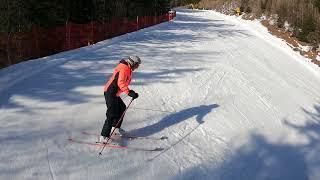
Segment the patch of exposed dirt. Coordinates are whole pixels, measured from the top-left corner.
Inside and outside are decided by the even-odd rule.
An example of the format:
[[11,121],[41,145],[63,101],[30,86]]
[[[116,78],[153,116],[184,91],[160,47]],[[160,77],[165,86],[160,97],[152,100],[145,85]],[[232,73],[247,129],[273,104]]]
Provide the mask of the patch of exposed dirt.
[[299,41],[297,38],[292,36],[290,32],[288,32],[269,24],[268,20],[262,20],[261,23],[263,26],[267,27],[268,31],[273,35],[284,40],[289,46],[293,48],[293,50],[298,51],[301,55],[310,59],[312,60],[310,61],[316,64],[320,67],[320,61],[318,60],[317,59],[318,53],[320,57],[320,52],[318,52],[314,50],[305,51],[300,48],[299,44],[305,46],[309,45],[308,44],[304,42]]

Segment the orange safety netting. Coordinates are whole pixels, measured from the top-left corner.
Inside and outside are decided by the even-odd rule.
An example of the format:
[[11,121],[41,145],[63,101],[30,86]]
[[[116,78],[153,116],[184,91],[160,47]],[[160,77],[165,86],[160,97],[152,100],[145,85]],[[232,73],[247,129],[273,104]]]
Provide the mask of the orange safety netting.
[[77,24],[69,22],[62,26],[49,29],[46,29],[38,27],[34,27],[31,32],[13,34],[9,36],[0,36],[0,67],[4,67],[29,59],[37,58],[49,55],[68,50],[74,49],[93,44],[100,41],[144,28],[157,24],[172,20],[176,15],[174,12],[159,16],[140,16],[133,20],[129,20],[126,18],[114,18],[108,23],[104,23],[92,21],[86,24]]

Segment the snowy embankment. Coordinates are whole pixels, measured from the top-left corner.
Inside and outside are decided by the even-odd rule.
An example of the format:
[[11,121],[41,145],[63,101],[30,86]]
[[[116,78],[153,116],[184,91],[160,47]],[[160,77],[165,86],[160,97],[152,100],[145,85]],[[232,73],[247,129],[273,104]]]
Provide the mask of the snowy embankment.
[[[240,180],[284,179],[297,180],[308,179],[315,180],[320,179],[319,139],[320,135],[320,70],[294,52],[283,42],[267,33],[266,29],[257,22],[246,21],[209,11],[178,10],[175,20],[87,47],[37,60],[22,63],[0,70],[0,119],[1,123],[0,140],[0,179],[169,179],[203,179]],[[139,70],[134,73],[132,88],[141,95],[135,100],[126,115],[123,126],[129,133],[142,136],[169,136],[168,140],[161,141],[145,140],[119,141],[121,145],[150,148],[155,147],[164,147],[165,151],[157,152],[105,149],[102,158],[96,158],[100,149],[92,146],[67,142],[69,137],[89,142],[96,141],[95,136],[84,135],[80,132],[99,133],[103,124],[105,113],[104,99],[102,93],[103,86],[119,59],[133,53],[142,57],[143,62]],[[129,102],[129,98],[124,98],[125,102]]]

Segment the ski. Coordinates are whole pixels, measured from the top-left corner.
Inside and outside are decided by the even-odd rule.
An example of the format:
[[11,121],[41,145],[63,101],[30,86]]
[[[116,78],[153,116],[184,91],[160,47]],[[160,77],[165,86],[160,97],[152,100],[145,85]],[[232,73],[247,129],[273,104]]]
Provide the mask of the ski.
[[109,144],[107,144],[92,142],[83,141],[70,138],[69,137],[69,142],[88,145],[99,147],[101,147],[105,146],[106,148],[121,149],[125,149],[139,151],[146,151],[150,152],[157,151],[161,151],[165,149],[163,148],[155,148],[151,149],[145,148],[141,148],[128,146],[124,146],[107,143]]
[[[164,140],[169,138],[166,136],[157,137],[143,136],[137,136],[126,134],[121,135],[119,134],[114,134],[113,137],[117,137],[124,138],[131,140],[135,139],[139,139],[154,140]],[[94,136],[99,137],[100,135],[98,134],[86,132],[82,132],[82,134]]]

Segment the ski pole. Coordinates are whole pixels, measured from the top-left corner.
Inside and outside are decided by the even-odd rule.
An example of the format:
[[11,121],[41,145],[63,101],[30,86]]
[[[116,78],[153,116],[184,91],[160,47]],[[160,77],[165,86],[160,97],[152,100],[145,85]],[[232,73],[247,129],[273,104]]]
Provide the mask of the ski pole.
[[[122,120],[123,122],[123,118],[127,110],[133,101],[134,99],[132,98],[129,104],[126,108],[124,112],[122,114],[117,123],[115,127],[118,127],[118,125],[119,125]],[[109,136],[107,140],[99,153],[99,157],[101,156],[103,151],[111,138],[111,137],[113,134],[116,128],[114,128],[110,135]]]

